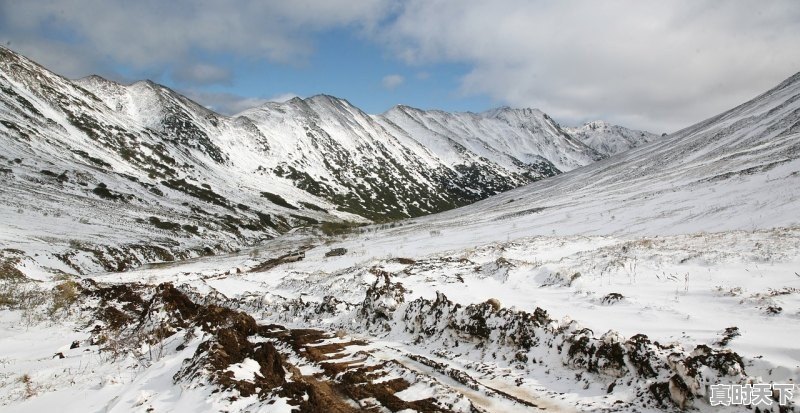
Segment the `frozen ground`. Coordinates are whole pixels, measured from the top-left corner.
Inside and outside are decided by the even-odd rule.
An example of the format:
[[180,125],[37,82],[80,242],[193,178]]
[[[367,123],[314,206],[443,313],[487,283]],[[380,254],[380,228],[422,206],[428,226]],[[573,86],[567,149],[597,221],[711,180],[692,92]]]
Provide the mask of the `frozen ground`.
[[[577,236],[537,236],[409,257],[374,251],[362,235],[325,243],[298,234],[241,254],[93,276],[100,284],[172,283],[184,292],[248,312],[261,324],[277,324],[292,328],[316,328],[342,340],[367,340],[353,351],[357,360],[389,361],[411,385],[396,396],[408,401],[447,396],[488,411],[530,411],[532,405],[556,411],[660,409],[647,388],[661,377],[643,378],[633,374],[591,369],[568,356],[575,332],[622,343],[640,333],[674,353],[690,354],[700,344],[717,351],[733,350],[742,357],[742,379],[767,382],[796,382],[800,377],[800,354],[796,345],[800,314],[800,228],[702,233],[658,237]],[[89,304],[62,322],[21,322],[21,312],[4,312],[0,347],[4,348],[2,402],[15,411],[34,411],[54,405],[126,411],[133,407],[189,411],[221,409],[225,398],[172,379],[199,343],[176,350],[185,339],[180,333],[167,339],[161,356],[148,365],[129,357],[114,361],[96,345],[69,350],[70,342],[87,340],[92,323],[87,318]],[[498,332],[447,333],[463,316],[456,305],[439,314],[432,309],[445,298],[463,309],[493,299],[502,310],[492,310],[498,330],[518,322],[511,313],[539,314],[536,309],[544,309],[552,322],[534,335],[564,349],[560,352],[541,344],[524,352],[525,363],[518,347],[510,338],[498,341]],[[287,347],[278,349],[307,376],[321,372],[319,363],[310,362]],[[303,260],[278,264],[265,271],[249,272],[266,261],[308,246]],[[256,411],[280,411],[277,406],[242,397],[235,406]],[[252,362],[245,360],[229,367],[235,377],[252,374]],[[36,395],[28,398],[20,376],[30,375]],[[349,247],[343,256],[325,257],[326,253],[345,244]],[[698,409],[711,410],[701,397],[693,403]],[[438,314],[443,320],[418,320]],[[51,358],[60,351],[66,359]],[[451,377],[470,377],[459,382]],[[376,286],[389,288],[376,293]]]

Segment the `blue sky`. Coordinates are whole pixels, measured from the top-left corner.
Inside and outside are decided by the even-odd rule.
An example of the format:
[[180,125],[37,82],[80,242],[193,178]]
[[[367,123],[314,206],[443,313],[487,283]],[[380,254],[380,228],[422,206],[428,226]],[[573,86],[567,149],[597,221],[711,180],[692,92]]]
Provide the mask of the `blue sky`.
[[[482,111],[498,104],[484,95],[467,95],[459,91],[459,81],[468,71],[468,65],[453,63],[423,64],[411,65],[385,52],[376,44],[345,29],[334,29],[317,34],[314,39],[313,52],[309,57],[292,62],[272,62],[256,59],[238,59],[233,56],[214,56],[209,58],[213,64],[229,69],[232,77],[229,81],[209,86],[207,90],[213,92],[225,92],[243,96],[251,96],[268,99],[295,95],[306,97],[322,93],[344,98],[368,113],[380,113],[397,104],[404,104],[416,107],[442,109],[453,111]],[[158,80],[180,88],[185,85],[179,80],[167,75]]]
[[273,99],[324,93],[344,98],[369,113],[380,113],[399,103],[427,109],[478,112],[502,105],[539,108],[566,126],[599,119],[656,133],[671,132],[717,114],[762,93],[800,70],[800,8],[795,0],[757,1],[675,0],[668,2],[652,0],[498,0],[491,2],[477,0],[231,0],[223,2],[215,0],[48,0],[26,1],[0,0],[0,42],[71,79],[93,74],[124,82],[151,78],[223,113],[234,113]]

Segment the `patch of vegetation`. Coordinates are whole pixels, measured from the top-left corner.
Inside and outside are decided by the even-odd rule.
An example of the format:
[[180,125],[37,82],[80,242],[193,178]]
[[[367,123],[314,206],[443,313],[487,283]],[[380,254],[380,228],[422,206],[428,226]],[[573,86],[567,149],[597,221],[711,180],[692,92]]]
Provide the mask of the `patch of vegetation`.
[[90,156],[86,151],[80,150],[72,150],[72,152],[78,155],[87,160],[93,164],[102,168],[111,169],[111,164],[101,159],[94,157]]
[[490,298],[484,303],[487,305],[495,312],[499,311],[502,307],[502,306],[499,300],[495,298]]
[[0,258],[0,280],[22,280],[26,278],[25,276],[16,266],[19,262],[19,258]]
[[310,176],[307,172],[299,171],[290,165],[279,165],[272,171],[278,176],[288,178],[295,182],[295,185],[299,188],[316,196],[324,197],[328,198],[333,195],[333,191],[326,185],[319,182]]
[[227,199],[216,193],[209,188],[199,187],[188,182],[184,179],[180,179],[178,180],[165,180],[161,182],[164,185],[169,188],[182,192],[206,202],[218,205],[228,209],[233,209],[227,200]]
[[307,209],[326,213],[328,212],[327,210],[316,205],[315,204],[302,201],[297,202],[302,206]]
[[177,231],[181,230],[182,226],[180,224],[166,221],[163,221],[156,217],[151,216],[149,219],[150,224],[151,224],[157,228],[166,230]]
[[722,337],[719,341],[714,344],[721,346],[726,346],[732,339],[741,335],[738,327],[732,326],[734,327],[729,327],[724,330]]
[[177,108],[169,108],[168,112],[165,116],[162,122],[163,129],[159,133],[169,139],[185,146],[198,149],[206,154],[217,163],[224,163],[226,159],[220,148],[214,144],[207,134],[196,125],[188,114]]
[[124,201],[125,197],[121,194],[110,190],[107,187],[105,183],[99,183],[96,188],[91,191],[96,195],[104,199],[108,199],[114,201]]
[[239,233],[239,227],[243,226],[244,223],[239,219],[228,214],[222,216],[222,223],[227,226],[229,230],[235,233]]
[[29,374],[26,373],[19,377],[19,382],[23,384],[24,388],[24,396],[27,400],[37,395],[38,392]]
[[0,124],[1,124],[7,128],[7,129],[16,131],[17,133],[26,138],[27,138],[27,134],[24,133],[16,123],[4,120],[0,120]]
[[52,300],[47,313],[52,317],[59,312],[68,313],[73,304],[78,300],[79,294],[79,286],[77,282],[71,280],[67,280],[55,286],[52,291]]
[[274,204],[287,208],[294,210],[298,210],[299,208],[287,202],[282,196],[268,192],[261,192],[261,196],[267,199]]
[[299,215],[293,214],[289,216],[298,220],[303,221],[309,224],[315,225],[320,223],[316,219]]
[[26,109],[37,118],[44,118],[44,115],[32,104],[27,99],[16,93],[12,88],[4,86],[0,86],[0,90],[5,94],[12,96],[22,107]]
[[[160,159],[162,164],[173,166],[177,165],[177,161],[175,159],[168,155],[168,151],[165,145],[161,141],[154,145],[146,142],[142,142],[142,145],[148,148]],[[170,167],[168,170],[171,171]]]
[[357,228],[366,224],[364,224],[347,221],[339,222],[329,222],[325,221],[320,225],[320,229],[325,235],[332,236],[348,234],[353,232]]
[[33,307],[42,301],[42,293],[26,278],[19,279],[7,280],[0,283],[0,308],[4,308],[25,309]]
[[65,182],[69,181],[69,177],[67,175],[67,171],[62,172],[59,176],[55,172],[49,171],[46,169],[41,169],[43,170],[39,171],[42,175],[44,175],[48,176],[52,178],[56,178],[59,182]]

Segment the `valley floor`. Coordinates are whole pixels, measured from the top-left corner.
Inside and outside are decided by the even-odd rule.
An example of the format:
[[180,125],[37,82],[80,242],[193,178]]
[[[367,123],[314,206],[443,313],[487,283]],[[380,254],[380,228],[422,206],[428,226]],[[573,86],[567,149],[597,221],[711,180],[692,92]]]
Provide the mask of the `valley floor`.
[[[100,274],[75,282],[78,297],[67,305],[57,306],[45,299],[0,312],[0,411],[264,411],[373,411],[659,411],[692,407],[704,411],[738,411],[743,406],[711,407],[708,386],[720,383],[796,383],[800,377],[800,227],[767,230],[702,233],[658,237],[540,236],[414,256],[395,256],[385,244],[371,242],[369,234],[327,240],[297,233],[268,242],[258,248],[225,256],[154,265],[127,272]],[[14,283],[20,291],[47,290],[58,282]],[[398,228],[396,242],[409,242]]]

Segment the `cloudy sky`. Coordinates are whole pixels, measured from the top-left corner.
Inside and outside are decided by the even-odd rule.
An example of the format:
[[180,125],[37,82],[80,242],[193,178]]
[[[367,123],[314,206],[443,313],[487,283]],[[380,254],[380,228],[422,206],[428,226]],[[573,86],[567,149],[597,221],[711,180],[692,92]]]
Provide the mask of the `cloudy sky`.
[[566,126],[597,119],[658,132],[674,131],[746,101],[800,70],[800,4],[797,0],[751,1],[668,1],[398,0],[304,0],[282,1],[248,0],[223,1],[0,0],[0,42],[71,79],[94,74],[125,82],[147,78],[165,84],[220,112],[231,114],[269,100],[326,93],[345,98],[370,113],[380,113],[397,104],[457,111],[481,111],[501,105],[540,108]]

